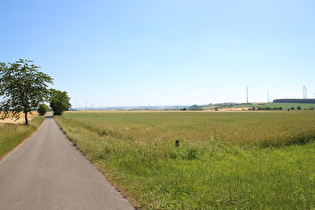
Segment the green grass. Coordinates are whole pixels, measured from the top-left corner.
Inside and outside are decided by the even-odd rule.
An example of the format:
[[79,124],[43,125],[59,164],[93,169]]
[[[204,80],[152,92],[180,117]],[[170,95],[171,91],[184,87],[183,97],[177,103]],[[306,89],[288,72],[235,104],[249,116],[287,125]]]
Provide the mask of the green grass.
[[[148,209],[295,209],[310,209],[315,207],[315,141],[315,112],[309,111],[302,111],[286,112],[273,111],[269,112],[230,112],[226,113],[208,112],[147,112],[131,113],[125,112],[109,113],[88,113],[78,112],[66,113],[56,119],[68,136],[106,175],[124,194],[132,199],[136,206]],[[175,147],[175,139],[180,139],[179,147]]]
[[11,151],[25,139],[31,135],[40,126],[44,119],[43,117],[35,117],[35,118],[30,121],[29,120],[29,125],[19,124],[0,124],[0,159],[7,153]]

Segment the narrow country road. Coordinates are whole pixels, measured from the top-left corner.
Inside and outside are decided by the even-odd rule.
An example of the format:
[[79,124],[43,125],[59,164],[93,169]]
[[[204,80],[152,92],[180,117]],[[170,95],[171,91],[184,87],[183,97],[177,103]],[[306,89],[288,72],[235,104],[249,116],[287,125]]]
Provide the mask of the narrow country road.
[[134,209],[130,203],[118,192],[114,188],[97,169],[94,165],[90,163],[74,145],[70,142],[59,128],[52,116],[48,116],[43,123],[38,131],[0,162],[0,210],[10,210],[21,209],[26,210],[73,209],[78,210],[83,209],[87,209],[91,210],[96,209],[121,209],[125,210],[130,209]]

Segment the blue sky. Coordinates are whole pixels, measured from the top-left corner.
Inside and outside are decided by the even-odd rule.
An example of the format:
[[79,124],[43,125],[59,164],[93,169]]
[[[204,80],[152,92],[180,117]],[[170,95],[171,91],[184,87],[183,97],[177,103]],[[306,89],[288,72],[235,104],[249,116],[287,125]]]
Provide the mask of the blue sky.
[[220,1],[200,0],[92,0],[88,1],[78,0],[56,1],[36,0],[0,0],[0,62],[13,62],[21,58],[33,60],[35,64],[41,66],[41,70],[54,78],[53,88],[68,92],[74,107],[94,106],[182,105],[227,102],[246,102],[246,87],[249,86],[249,102],[266,102],[270,91],[270,100],[278,98],[302,98],[304,85],[308,89],[308,98],[313,98],[315,91],[315,0],[268,0],[246,1],[224,0]]

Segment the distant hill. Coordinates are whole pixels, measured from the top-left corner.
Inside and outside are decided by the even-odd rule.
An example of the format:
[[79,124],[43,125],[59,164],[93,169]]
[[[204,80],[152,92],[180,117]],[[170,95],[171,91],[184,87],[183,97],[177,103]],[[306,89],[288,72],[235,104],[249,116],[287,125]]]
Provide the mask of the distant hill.
[[304,103],[311,104],[315,104],[315,99],[276,99],[272,101],[274,102],[272,103]]

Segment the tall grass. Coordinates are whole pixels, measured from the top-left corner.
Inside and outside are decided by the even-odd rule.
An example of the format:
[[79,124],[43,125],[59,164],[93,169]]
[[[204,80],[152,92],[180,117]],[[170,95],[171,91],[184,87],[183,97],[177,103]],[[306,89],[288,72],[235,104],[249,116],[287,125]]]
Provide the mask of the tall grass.
[[[106,175],[114,184],[133,200],[136,206],[151,209],[207,209],[211,208],[228,209],[246,208],[263,209],[267,208],[276,209],[309,209],[315,207],[315,169],[314,164],[315,158],[314,127],[315,117],[314,112],[266,112],[218,113],[196,112],[159,112],[137,113],[79,113],[67,113],[63,116],[56,119],[68,136]],[[180,140],[179,147],[174,146],[176,138]]]
[[271,112],[214,112],[168,112],[110,113],[72,113],[66,114],[64,119],[72,120],[77,125],[95,132],[100,136],[111,136],[117,138],[125,137],[134,138],[140,141],[153,140],[168,140],[175,141],[176,139],[188,141],[203,141],[207,142],[216,139],[222,139],[226,142],[236,145],[244,146],[248,145],[265,146],[277,146],[304,143],[315,138],[315,112],[309,111],[297,111],[293,112],[279,111]]
[[31,135],[40,126],[44,119],[43,117],[36,117],[30,121],[29,125],[19,124],[13,124],[15,123],[9,124],[0,124],[0,159],[7,153],[12,150],[25,139]]

